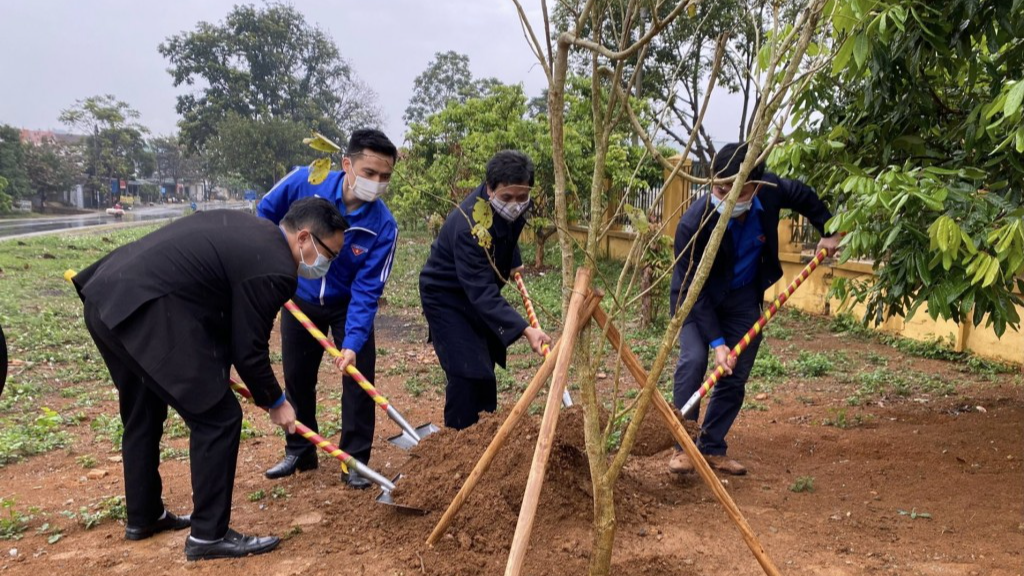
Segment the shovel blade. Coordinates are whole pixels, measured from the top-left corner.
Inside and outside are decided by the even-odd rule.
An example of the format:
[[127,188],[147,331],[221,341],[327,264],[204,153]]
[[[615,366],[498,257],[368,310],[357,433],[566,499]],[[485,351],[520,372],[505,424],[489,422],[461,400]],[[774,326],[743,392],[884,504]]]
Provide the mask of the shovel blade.
[[[395,507],[398,511],[409,514],[421,515],[425,515],[429,512],[427,510],[400,504],[395,501],[390,491],[384,490],[382,489],[381,493],[376,497],[375,501],[380,504]],[[398,474],[392,481],[392,483],[396,483],[401,479],[402,475]]]
[[[404,450],[409,450],[418,445],[419,441],[409,433],[404,431],[400,434],[389,438],[388,441],[393,444]],[[431,423],[427,423],[416,428],[415,431],[420,440],[440,430],[438,427]]]

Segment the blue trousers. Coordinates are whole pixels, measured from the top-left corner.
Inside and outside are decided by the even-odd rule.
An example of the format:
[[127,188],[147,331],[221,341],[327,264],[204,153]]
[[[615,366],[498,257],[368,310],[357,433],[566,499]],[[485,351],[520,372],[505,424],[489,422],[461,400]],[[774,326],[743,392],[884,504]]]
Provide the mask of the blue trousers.
[[[738,358],[732,375],[724,377],[711,389],[710,396],[697,445],[702,453],[708,455],[726,455],[728,446],[725,438],[740,410],[745,396],[745,386],[754,363],[762,338],[759,334]],[[709,342],[704,339],[695,323],[687,321],[682,328],[680,336],[680,356],[674,375],[674,405],[680,409],[700,387],[706,377],[708,366]],[[737,344],[759,318],[763,295],[755,282],[730,292],[715,310],[722,331],[722,335],[730,349]],[[698,420],[699,405],[687,415],[687,419]]]

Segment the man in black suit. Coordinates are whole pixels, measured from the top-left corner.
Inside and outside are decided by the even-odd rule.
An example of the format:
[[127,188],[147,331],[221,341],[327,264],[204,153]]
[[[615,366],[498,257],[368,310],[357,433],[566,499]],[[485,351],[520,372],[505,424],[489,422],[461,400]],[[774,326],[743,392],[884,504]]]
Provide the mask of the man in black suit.
[[[497,405],[497,387],[494,364],[505,366],[507,346],[524,336],[534,351],[540,355],[543,344],[552,341],[544,332],[530,325],[501,294],[501,290],[515,270],[523,266],[517,241],[526,223],[526,212],[530,204],[530,192],[534,182],[534,166],[532,160],[521,151],[505,150],[497,153],[486,165],[486,180],[449,214],[431,248],[430,255],[420,274],[420,296],[431,340],[447,379],[444,417],[447,428],[463,429],[477,422],[481,411],[493,412]],[[471,231],[475,224],[474,209],[478,202],[486,202],[493,221],[488,230],[491,246],[484,249]]]
[[[804,215],[821,234],[831,214],[812,188],[796,180],[784,179],[766,171],[763,163],[753,168],[739,195],[709,276],[684,323],[680,335],[680,356],[674,376],[674,403],[681,408],[701,385],[708,366],[708,350],[713,350],[716,366],[722,367],[726,375],[719,380],[711,394],[697,445],[711,466],[727,474],[742,475],[747,471],[741,463],[726,456],[727,448],[725,437],[740,411],[745,393],[745,386],[758,351],[761,335],[755,338],[741,357],[730,358],[730,351],[758,319],[765,291],[783,276],[778,253],[778,227],[782,208]],[[685,299],[700,259],[724,207],[731,185],[713,186],[710,194],[696,199],[680,219],[675,236],[676,263],[670,289],[671,313]],[[747,144],[733,143],[723,147],[713,159],[712,171],[717,179],[736,175],[746,155]],[[669,470],[678,473],[690,473],[695,469],[686,454],[679,449],[669,462]],[[839,245],[840,236],[822,237],[817,249],[826,248],[830,257]],[[693,410],[686,418],[697,421],[699,411]]]
[[[279,226],[242,212],[223,210],[198,213],[176,221],[132,243],[119,247],[72,279],[84,304],[85,323],[109,370],[119,394],[120,413],[124,426],[123,453],[127,514],[126,539],[140,540],[162,531],[192,528],[184,549],[188,560],[237,557],[271,551],[280,542],[277,537],[244,536],[229,528],[230,508],[243,413],[227,382],[232,364],[258,404],[269,409],[271,421],[292,433],[296,417],[271,369],[268,342],[277,313],[296,290],[297,274],[312,277],[323,274],[342,247],[347,223],[331,202],[312,197],[295,203]],[[190,455],[194,511],[191,516],[178,517],[165,509],[161,499],[162,484],[158,469],[161,436],[168,405],[176,409],[190,429]]]

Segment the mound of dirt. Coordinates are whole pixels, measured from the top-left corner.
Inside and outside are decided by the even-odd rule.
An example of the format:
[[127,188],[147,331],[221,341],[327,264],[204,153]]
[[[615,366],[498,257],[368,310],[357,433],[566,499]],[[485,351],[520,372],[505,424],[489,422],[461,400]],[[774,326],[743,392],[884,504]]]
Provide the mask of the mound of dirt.
[[[540,416],[527,416],[518,424],[465,504],[453,525],[462,539],[471,538],[474,549],[487,547],[489,542],[495,542],[500,550],[507,550],[518,517],[540,426]],[[394,492],[394,498],[403,504],[428,510],[432,518],[439,519],[461,487],[506,418],[508,414],[485,414],[477,425],[461,431],[445,429],[427,438],[412,451],[410,459],[403,468],[403,479]],[[538,509],[537,523],[549,525],[561,520],[587,518],[592,515],[592,488],[589,468],[584,445],[583,412],[580,406],[561,412]],[[658,414],[648,414],[634,452],[638,455],[653,454],[672,446],[674,442]],[[617,494],[633,494],[643,489],[627,470],[618,479]],[[630,520],[633,511],[616,503],[620,521]]]

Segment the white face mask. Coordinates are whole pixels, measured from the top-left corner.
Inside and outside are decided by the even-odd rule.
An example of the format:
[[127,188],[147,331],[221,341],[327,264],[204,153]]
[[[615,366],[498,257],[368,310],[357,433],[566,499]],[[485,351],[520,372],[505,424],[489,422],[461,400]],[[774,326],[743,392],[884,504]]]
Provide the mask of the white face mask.
[[[731,218],[735,218],[747,212],[751,209],[753,200],[742,202],[737,202],[734,207]],[[715,206],[719,214],[724,214],[725,208],[725,201],[711,194],[711,199],[712,205]]]
[[378,182],[359,176],[355,176],[355,180],[352,191],[355,197],[359,200],[365,202],[374,202],[381,196],[387,192],[388,186],[388,182]]
[[511,223],[525,212],[529,204],[529,199],[523,202],[504,202],[495,197],[490,197],[490,204],[497,214],[507,221]]
[[331,263],[331,261],[320,253],[315,241],[310,236],[310,240],[316,253],[316,257],[313,264],[306,264],[300,250],[300,256],[302,259],[298,266],[297,272],[300,277],[311,279],[319,279],[324,277],[328,273]]

